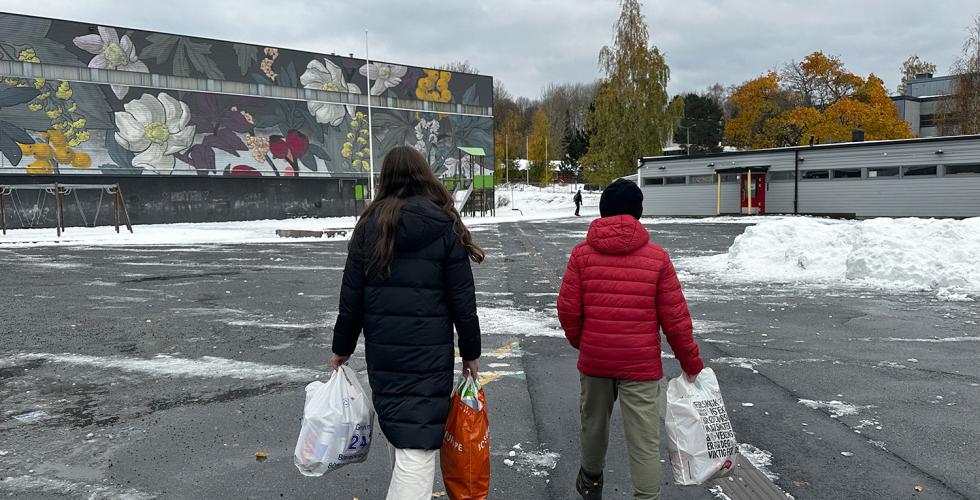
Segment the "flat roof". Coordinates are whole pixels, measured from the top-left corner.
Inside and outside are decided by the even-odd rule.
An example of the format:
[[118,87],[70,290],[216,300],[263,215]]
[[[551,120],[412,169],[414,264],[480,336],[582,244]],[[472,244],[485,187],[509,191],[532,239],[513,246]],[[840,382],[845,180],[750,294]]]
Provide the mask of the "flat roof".
[[973,140],[980,140],[980,134],[976,135],[962,135],[906,139],[851,142],[797,146],[789,146],[783,147],[713,153],[708,153],[689,155],[672,155],[638,158],[641,163],[700,159],[705,158],[722,158],[757,154],[782,153],[788,152],[867,147],[906,144],[942,143],[947,142]]

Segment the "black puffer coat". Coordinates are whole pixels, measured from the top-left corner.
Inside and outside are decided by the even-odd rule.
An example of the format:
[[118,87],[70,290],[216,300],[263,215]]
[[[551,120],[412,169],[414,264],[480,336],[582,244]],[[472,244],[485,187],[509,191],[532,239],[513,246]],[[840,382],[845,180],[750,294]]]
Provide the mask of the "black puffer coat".
[[395,448],[438,450],[442,442],[454,380],[454,325],[458,335],[458,347],[463,360],[479,359],[481,347],[473,278],[468,256],[448,215],[433,202],[422,198],[409,198],[402,209],[389,278],[382,279],[369,272],[369,260],[377,235],[377,227],[370,222],[354,234],[343,277],[339,314],[334,330],[333,353],[344,356],[353,353],[360,330],[364,330],[368,376],[382,431]]

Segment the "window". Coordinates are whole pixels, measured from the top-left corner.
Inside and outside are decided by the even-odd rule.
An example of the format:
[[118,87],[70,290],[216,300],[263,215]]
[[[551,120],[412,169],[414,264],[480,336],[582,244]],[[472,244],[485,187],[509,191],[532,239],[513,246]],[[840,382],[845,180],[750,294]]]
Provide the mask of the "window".
[[935,114],[920,114],[920,120],[919,127],[921,128],[932,127],[936,127],[935,118]]
[[829,170],[809,170],[801,172],[801,179],[805,180],[824,179],[829,179]]
[[722,183],[734,183],[739,181],[739,176],[736,174],[722,174],[721,177]]
[[664,177],[654,177],[652,178],[643,178],[643,186],[664,185]]
[[768,175],[768,179],[771,181],[790,181],[794,179],[795,175],[795,171],[778,171],[776,172],[770,172]]
[[686,177],[682,176],[678,176],[680,177],[666,177],[665,180],[665,184],[672,185],[682,184],[686,184]]
[[937,166],[912,166],[910,167],[903,167],[903,176],[909,177],[910,176],[937,176]]
[[834,179],[846,179],[861,178],[861,168],[856,168],[854,169],[838,169],[832,171],[832,175]]
[[690,176],[690,184],[712,184],[716,182],[715,175],[698,175],[696,176]]
[[945,168],[945,175],[976,175],[980,174],[980,164],[975,164],[973,165],[947,165]]
[[879,167],[875,168],[868,168],[868,178],[891,177],[895,177],[899,176],[900,169],[896,167]]

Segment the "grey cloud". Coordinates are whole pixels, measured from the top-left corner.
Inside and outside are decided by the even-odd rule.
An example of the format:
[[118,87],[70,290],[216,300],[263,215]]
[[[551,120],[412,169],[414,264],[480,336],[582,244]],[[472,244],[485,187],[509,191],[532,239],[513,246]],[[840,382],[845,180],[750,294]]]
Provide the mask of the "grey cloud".
[[[612,29],[618,15],[618,2],[611,0],[507,0],[472,2],[423,0],[401,1],[212,1],[190,0],[68,3],[56,0],[7,0],[4,9],[15,12],[272,45],[319,52],[364,55],[364,28],[370,29],[372,58],[429,67],[463,59],[502,81],[516,95],[537,96],[549,82],[590,81],[598,76],[597,55],[601,46],[612,42]],[[699,90],[718,81],[726,85],[742,82],[818,49],[841,57],[849,69],[863,76],[872,72],[883,78],[890,90],[898,84],[898,67],[909,54],[916,53],[945,71],[958,53],[967,22],[980,8],[973,0],[949,0],[927,3],[910,0],[831,0],[811,2],[764,0],[648,0],[644,7],[653,40],[666,54],[672,70],[671,93]]]

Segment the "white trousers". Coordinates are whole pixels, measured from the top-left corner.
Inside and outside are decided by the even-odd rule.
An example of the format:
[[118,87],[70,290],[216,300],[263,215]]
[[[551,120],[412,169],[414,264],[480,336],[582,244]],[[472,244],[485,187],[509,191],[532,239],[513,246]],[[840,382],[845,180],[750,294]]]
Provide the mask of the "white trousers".
[[432,496],[436,464],[436,460],[439,450],[398,449],[394,447],[394,465],[386,500],[431,500]]

